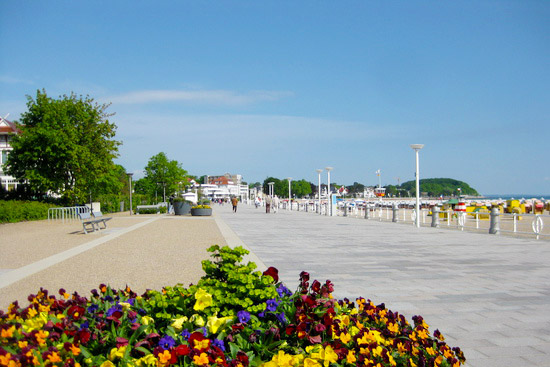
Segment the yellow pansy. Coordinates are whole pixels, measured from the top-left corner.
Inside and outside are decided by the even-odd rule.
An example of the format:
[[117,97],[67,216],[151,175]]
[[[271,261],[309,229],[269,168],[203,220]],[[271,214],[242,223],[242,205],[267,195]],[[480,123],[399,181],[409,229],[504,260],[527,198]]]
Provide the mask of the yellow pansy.
[[61,362],[62,360],[57,352],[53,352],[48,355],[47,360],[52,363],[54,363]]
[[48,320],[48,316],[47,312],[42,312],[37,315],[39,316],[26,320],[23,325],[23,330],[28,333],[29,332],[40,329],[46,324]]
[[78,356],[79,355],[81,351],[79,347],[76,345],[72,344],[70,347],[70,349],[72,353],[74,356]]
[[233,318],[234,317],[230,316],[219,318],[216,316],[210,316],[209,318],[208,316],[207,327],[208,329],[211,333],[216,334],[220,328],[224,329],[223,328],[227,322],[232,320]]
[[100,366],[101,367],[116,367],[111,361],[107,360],[103,362]]
[[194,306],[194,310],[199,311],[203,310],[208,307],[212,305],[212,295],[211,295],[201,288],[199,288],[195,294],[195,296],[196,302]]
[[427,347],[429,348],[426,348],[427,353],[432,356],[433,356],[437,353],[436,352],[432,347]]
[[357,360],[355,356],[355,353],[351,350],[349,350],[347,355],[346,358],[347,363],[352,364]]
[[166,350],[162,351],[164,352],[158,354],[158,362],[159,366],[165,366],[169,364],[172,356],[171,355],[170,351]]
[[193,358],[193,362],[197,365],[201,366],[203,365],[207,365],[209,362],[208,355],[205,353],[201,353],[200,356],[194,356]]
[[292,355],[287,354],[283,351],[279,349],[278,354],[277,354],[272,357],[272,361],[278,364],[277,365],[277,366],[282,367],[290,367],[292,366],[292,362],[293,360]]
[[372,349],[372,352],[373,356],[378,357],[380,357],[382,353],[383,349],[381,346],[377,346],[377,347]]
[[419,330],[418,332],[417,330],[417,335],[422,339],[426,339],[428,338],[428,334],[427,330]]
[[131,308],[131,304],[126,302],[119,302],[119,305],[122,306],[123,309],[126,310],[130,309]]
[[158,362],[157,358],[152,354],[149,354],[135,361],[136,366],[140,367],[157,366],[157,362]]
[[46,339],[49,335],[49,333],[48,331],[40,330],[35,334],[35,337],[39,345],[43,345],[46,343]]
[[398,333],[399,331],[399,325],[396,323],[389,323],[388,326],[388,330],[394,333]]
[[341,315],[334,318],[341,321],[343,325],[348,326],[350,323],[350,319],[349,315]]
[[109,354],[109,360],[121,359],[124,355],[126,350],[126,346],[123,346],[119,348],[112,348]]
[[12,325],[10,328],[6,329],[2,329],[0,332],[0,337],[5,338],[12,338],[15,330],[15,325]]
[[178,332],[182,331],[183,327],[183,323],[187,322],[188,320],[189,319],[185,316],[182,317],[174,319],[171,325],[174,329]]
[[152,317],[148,316],[143,316],[141,319],[141,324],[144,325],[149,325],[153,324],[155,320]]
[[349,333],[343,332],[342,332],[339,337],[342,342],[342,343],[347,344],[351,339],[351,335]]
[[332,363],[336,363],[338,360],[338,356],[334,351],[330,345],[328,345],[322,353],[322,358],[324,361],[324,366],[327,367]]
[[304,367],[321,367],[321,365],[317,360],[310,358],[305,358],[304,361]]

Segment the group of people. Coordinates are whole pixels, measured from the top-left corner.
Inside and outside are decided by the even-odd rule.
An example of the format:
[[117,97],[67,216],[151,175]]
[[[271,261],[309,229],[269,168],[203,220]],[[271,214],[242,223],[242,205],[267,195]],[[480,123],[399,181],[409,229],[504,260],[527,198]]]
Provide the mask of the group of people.
[[[266,213],[272,213],[270,212],[276,213],[278,210],[280,203],[280,199],[276,195],[272,197],[271,196],[267,196],[265,200]],[[256,197],[255,202],[255,207],[257,208],[262,205],[262,200],[260,197]]]

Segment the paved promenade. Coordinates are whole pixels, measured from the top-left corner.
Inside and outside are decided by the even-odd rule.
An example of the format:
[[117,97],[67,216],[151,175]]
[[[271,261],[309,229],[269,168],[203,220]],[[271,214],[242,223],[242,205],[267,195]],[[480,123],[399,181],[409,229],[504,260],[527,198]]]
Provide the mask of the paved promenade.
[[422,315],[433,331],[437,328],[442,332],[450,346],[459,346],[464,350],[468,367],[550,366],[550,242],[430,228],[418,228],[408,225],[353,218],[319,216],[311,213],[280,211],[276,214],[266,214],[264,209],[240,205],[235,215],[228,206],[216,207],[216,213],[265,264],[279,268],[281,279],[292,289],[296,289],[299,273],[304,270],[320,281],[330,279],[335,285],[335,297],[353,299],[362,296],[403,314],[410,320],[412,315]]
[[311,213],[281,211],[274,214],[240,204],[236,214],[232,213],[230,205],[214,208],[214,216],[209,218],[116,214],[108,224],[108,230],[85,235],[79,222],[65,223],[45,221],[0,225],[0,309],[4,309],[15,299],[26,305],[26,296],[44,287],[55,294],[60,287],[86,295],[101,283],[108,283],[117,288],[127,285],[139,293],[149,288],[158,289],[165,285],[195,283],[202,275],[200,261],[209,257],[206,248],[213,244],[246,245],[252,252],[249,258],[263,269],[267,266],[277,266],[282,280],[292,289],[296,288],[299,273],[304,270],[320,281],[327,279],[334,281],[337,298],[364,296],[406,316],[423,315],[432,332],[437,328],[445,335],[449,345],[462,347],[470,367],[513,366],[550,366],[550,242],[428,228],[417,229],[410,225],[369,221],[362,219],[318,216]]

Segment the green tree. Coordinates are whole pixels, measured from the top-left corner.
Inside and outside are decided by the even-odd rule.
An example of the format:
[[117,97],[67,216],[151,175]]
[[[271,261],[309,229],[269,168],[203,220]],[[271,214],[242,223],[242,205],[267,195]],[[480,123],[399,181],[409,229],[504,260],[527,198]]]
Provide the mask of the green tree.
[[345,188],[347,188],[350,195],[352,195],[360,193],[362,194],[364,191],[365,187],[364,185],[357,182],[354,182],[353,185],[348,186]]
[[44,90],[38,91],[35,99],[29,96],[27,104],[28,111],[23,113],[18,127],[23,131],[12,139],[13,150],[8,159],[8,173],[19,180],[25,180],[34,194],[40,196],[50,193],[61,195],[68,203],[80,203],[88,201],[91,195],[94,198],[101,193],[114,191],[120,188],[119,181],[113,159],[118,156],[118,147],[121,143],[115,140],[116,125],[108,120],[109,115],[105,112],[109,105],[95,103],[91,97],[78,97],[74,94],[62,96],[58,99],[49,98]]
[[[457,189],[460,188],[463,195],[479,196],[479,193],[465,182],[448,178],[429,178],[420,180],[420,191],[426,193],[430,196],[437,196],[441,195],[448,196],[457,194]],[[414,196],[416,191],[415,186],[415,181],[409,181],[401,184],[401,189],[408,191]]]
[[[187,176],[187,171],[183,169],[178,161],[174,160],[169,160],[164,152],[161,152],[151,158],[145,168],[145,175],[144,179],[148,182],[148,187],[153,188],[160,184],[160,192],[166,192],[166,195],[170,195],[176,192],[180,189],[184,189],[188,183]],[[154,195],[154,191],[149,194]]]
[[297,197],[301,198],[308,195],[312,192],[311,185],[307,180],[301,179],[302,180],[292,181],[291,186],[292,190],[292,194],[296,196]]

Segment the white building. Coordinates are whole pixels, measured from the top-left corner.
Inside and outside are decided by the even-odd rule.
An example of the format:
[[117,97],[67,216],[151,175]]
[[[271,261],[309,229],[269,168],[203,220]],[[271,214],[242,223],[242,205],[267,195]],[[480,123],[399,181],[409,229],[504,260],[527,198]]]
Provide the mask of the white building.
[[7,161],[8,156],[12,149],[10,142],[12,138],[12,135],[21,133],[15,124],[11,122],[4,118],[0,117],[0,186],[6,190],[11,190],[17,188],[17,181],[11,176],[7,175],[4,170],[4,166]]
[[206,184],[201,184],[196,187],[202,191],[203,196],[213,199],[228,199],[234,196],[239,197],[241,201],[249,199],[249,190],[247,185],[242,185],[242,175],[232,175],[227,173],[222,176],[208,176]]

